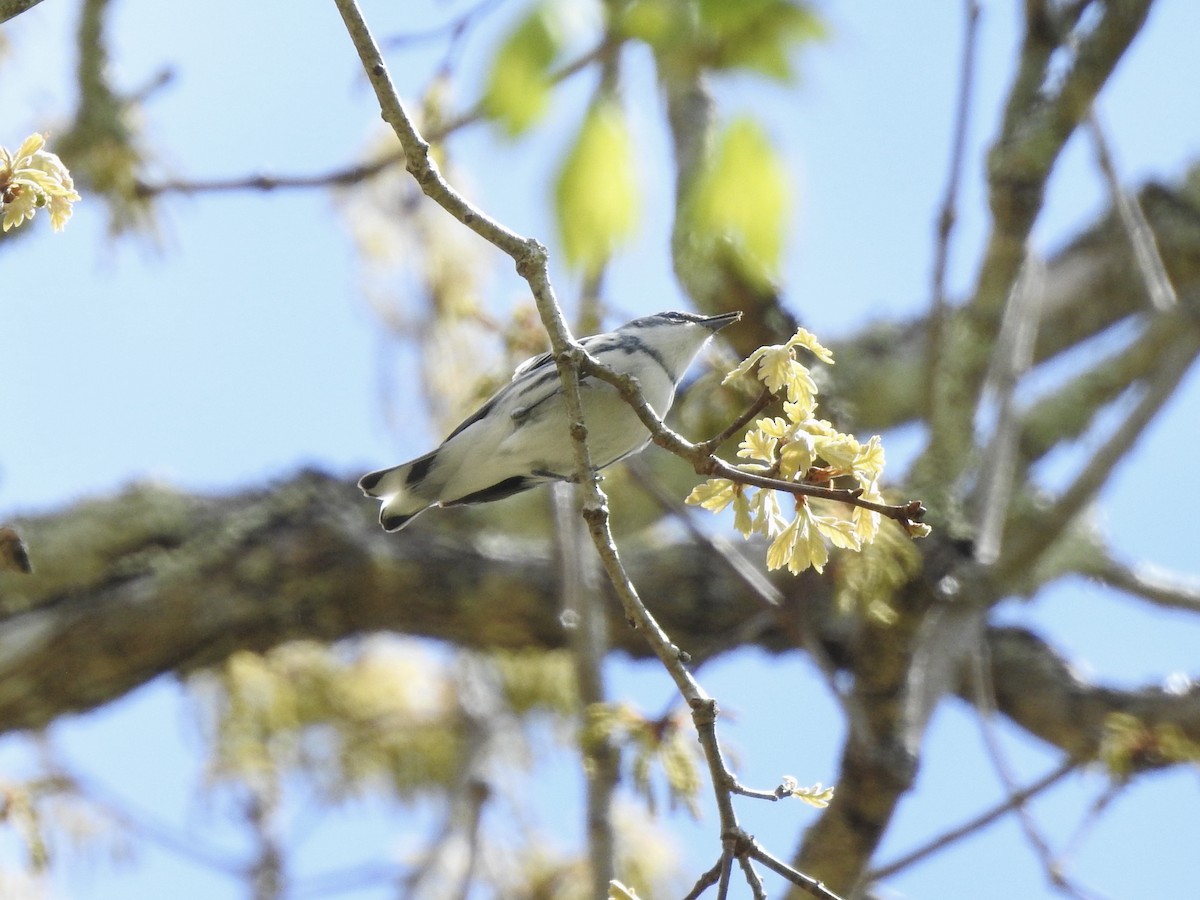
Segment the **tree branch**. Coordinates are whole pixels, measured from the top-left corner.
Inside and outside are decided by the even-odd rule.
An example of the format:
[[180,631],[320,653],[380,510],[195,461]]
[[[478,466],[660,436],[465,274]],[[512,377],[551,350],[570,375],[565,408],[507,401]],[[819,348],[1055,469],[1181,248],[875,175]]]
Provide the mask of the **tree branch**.
[[[513,258],[519,274],[528,282],[547,332],[562,385],[564,405],[574,449],[576,479],[583,497],[582,510],[603,565],[623,607],[630,625],[639,630],[690,708],[709,769],[723,835],[739,829],[728,786],[731,776],[724,764],[715,730],[717,706],[684,665],[689,657],[675,645],[643,603],[620,558],[610,529],[607,502],[590,457],[579,385],[580,361],[587,356],[569,332],[550,282],[546,249],[535,241],[524,239],[472,206],[441,177],[429,155],[429,145],[421,138],[407,115],[391,83],[379,51],[354,0],[335,0],[379,101],[385,120],[392,126],[406,153],[406,166],[428,196],[465,225]],[[746,876],[753,887],[756,876],[749,870]]]
[[39,4],[43,0],[0,0],[0,23],[7,21]]
[[[928,448],[914,471],[916,487],[932,506],[950,515],[955,498],[951,489],[969,462],[973,445],[973,423],[992,339],[996,335],[1004,306],[1025,260],[1027,240],[1042,206],[1046,183],[1065,143],[1090,110],[1093,101],[1144,22],[1151,0],[1106,4],[1088,31],[1059,33],[1048,12],[1030,5],[1017,77],[1008,97],[1001,132],[989,153],[989,199],[993,222],[972,298],[951,347],[939,357],[945,364],[934,377],[935,399],[929,411],[930,437]],[[1065,54],[1071,62],[1060,78],[1052,68]]]

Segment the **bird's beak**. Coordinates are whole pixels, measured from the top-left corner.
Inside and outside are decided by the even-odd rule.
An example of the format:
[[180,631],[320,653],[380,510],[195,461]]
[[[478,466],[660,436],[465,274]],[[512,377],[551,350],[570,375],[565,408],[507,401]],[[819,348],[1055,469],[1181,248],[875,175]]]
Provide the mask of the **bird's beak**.
[[717,331],[734,322],[738,321],[742,316],[742,311],[735,311],[706,317],[700,323],[715,333]]

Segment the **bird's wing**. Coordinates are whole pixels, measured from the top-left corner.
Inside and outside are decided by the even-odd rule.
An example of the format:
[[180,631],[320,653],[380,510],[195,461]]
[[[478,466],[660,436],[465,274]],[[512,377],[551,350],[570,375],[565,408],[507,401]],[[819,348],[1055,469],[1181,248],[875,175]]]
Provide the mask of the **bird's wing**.
[[552,362],[552,353],[548,351],[529,358],[517,366],[513,373],[512,380],[515,381],[522,375],[526,373],[545,366]]
[[518,392],[523,393],[522,406],[530,408],[544,401],[556,389],[558,382],[558,375],[549,352],[532,358],[519,366],[513,380],[501,388],[478,409],[454,429],[444,440],[449,440],[483,418]]
[[[558,387],[558,374],[552,352],[548,351],[528,359],[516,367],[511,382],[500,389],[470,416],[451,431],[445,440],[449,440],[485,416],[518,390],[526,393],[521,402],[523,409],[528,411],[546,400]],[[612,334],[600,334],[583,337],[579,343],[591,352],[605,340],[611,338]],[[587,375],[580,377],[581,384],[587,380]]]

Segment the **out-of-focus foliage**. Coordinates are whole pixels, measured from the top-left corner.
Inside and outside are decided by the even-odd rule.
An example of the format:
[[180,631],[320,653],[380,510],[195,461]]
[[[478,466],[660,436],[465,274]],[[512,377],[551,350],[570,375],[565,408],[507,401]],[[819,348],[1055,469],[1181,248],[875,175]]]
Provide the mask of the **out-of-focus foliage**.
[[1126,781],[1138,772],[1185,762],[1200,766],[1200,746],[1188,739],[1175,723],[1151,725],[1128,713],[1112,713],[1106,721],[1100,756],[1115,780],[1119,782]]
[[[782,81],[793,77],[797,49],[823,35],[821,22],[806,5],[785,0],[754,0],[744,3],[635,0],[631,3],[605,5],[607,36],[596,35],[596,46],[608,45],[611,55],[624,43],[647,43],[667,71],[745,71]],[[779,268],[791,193],[785,170],[758,123],[744,117],[731,123],[720,137],[691,189],[684,212],[687,228],[704,252],[721,252],[745,276],[762,283],[770,282]],[[554,199],[558,231],[566,261],[591,277],[634,229],[637,218],[637,157],[623,114],[610,98],[594,103],[556,178]],[[567,44],[563,22],[573,4],[534,3],[508,32],[492,61],[482,107],[510,136],[522,135],[547,112],[553,82],[552,68]]]
[[794,76],[793,52],[796,47],[824,36],[825,28],[807,4],[778,0],[746,0],[739,2],[724,0],[702,0],[695,4],[678,0],[633,0],[620,14],[619,27],[624,34],[646,42],[669,66],[688,69],[747,70],[778,80],[786,80]]
[[530,651],[497,652],[490,657],[500,677],[503,692],[512,711],[519,715],[540,711],[566,716],[572,716],[578,705],[578,696],[573,661],[567,651]]
[[[425,399],[434,422],[433,432],[444,434],[499,385],[487,380],[503,365],[485,342],[497,329],[484,312],[482,298],[490,265],[489,247],[424,198],[419,187],[401,166],[390,166],[365,185],[355,185],[336,192],[337,207],[350,230],[361,264],[359,287],[382,325],[398,338],[411,339],[420,346]],[[372,163],[396,156],[400,146],[391,130],[372,135],[366,155]],[[440,168],[465,192],[469,192],[468,178],[457,171],[444,145],[434,145]]]
[[593,105],[586,116],[579,133],[567,155],[555,185],[554,202],[558,230],[567,262],[590,276],[595,274],[623,241],[631,235],[636,225],[638,213],[638,193],[634,168],[633,142],[624,115],[618,103],[605,99]]
[[[539,740],[527,726],[550,717],[557,735],[585,746],[602,729],[631,748],[637,789],[650,798],[652,766],[661,767],[672,801],[692,804],[699,787],[694,736],[682,721],[649,722],[629,710],[585,715],[584,733],[574,736],[578,705],[572,659],[566,651],[436,655],[420,641],[380,637],[334,649],[310,642],[294,642],[264,654],[236,653],[218,673],[198,676],[196,685],[207,698],[213,721],[211,777],[223,785],[245,789],[267,807],[278,804],[286,777],[301,775],[329,802],[385,791],[401,801],[454,798],[447,812],[448,826],[466,835],[480,826],[463,820],[461,797],[472,797],[476,818],[515,815],[521,827],[480,830],[476,851],[482,861],[475,876],[502,896],[584,898],[591,896],[587,865],[577,851],[562,851],[551,838],[530,828],[523,808],[527,771]],[[623,872],[662,895],[674,894],[679,853],[645,806],[618,801],[614,809],[617,862]],[[439,896],[454,891],[461,880],[460,858],[438,858],[436,845],[430,858],[410,860],[425,889]]]
[[258,792],[269,793],[286,772],[304,771],[327,797],[334,799],[384,784],[402,798],[434,793],[454,783],[459,773],[463,737],[455,685],[448,670],[417,643],[405,642],[401,647],[375,640],[345,659],[328,647],[307,641],[284,645],[266,654],[236,653],[214,676],[218,690],[211,691],[215,716],[211,770],[214,777],[246,783]]
[[682,805],[694,816],[699,816],[697,801],[700,788],[699,774],[701,762],[698,746],[690,722],[675,716],[648,719],[630,705],[601,703],[588,706],[580,742],[586,756],[590,749],[606,744],[621,748],[629,767],[631,787],[644,799],[652,814],[659,808],[654,791],[654,771],[659,768],[666,785],[669,808],[673,810]]
[[483,96],[485,111],[511,136],[520,135],[542,117],[549,105],[551,82],[550,69],[560,50],[563,34],[556,20],[553,3],[536,3],[502,42],[494,57]]
[[[36,879],[68,858],[80,858],[94,854],[116,859],[128,854],[128,847],[115,822],[105,809],[82,794],[70,778],[58,773],[47,773],[27,781],[0,781],[0,840],[22,857],[19,868],[9,869],[9,853],[0,865],[0,897],[42,896],[34,890]],[[18,884],[29,887],[24,894],[15,888]]]
[[695,242],[725,251],[744,276],[755,282],[768,283],[775,277],[781,260],[790,205],[790,185],[785,168],[760,125],[754,119],[738,118],[725,128],[692,187],[683,212]]
[[146,155],[141,142],[140,122],[142,97],[122,93],[114,86],[109,61],[109,40],[106,29],[108,0],[93,0],[84,4],[78,36],[79,99],[73,122],[57,141],[60,152],[89,193],[101,196],[107,201],[110,214],[110,229],[115,235],[131,230],[149,231],[153,225],[153,211],[150,198],[139,190],[139,177],[144,171]]
[[843,554],[839,565],[834,572],[835,597],[839,610],[846,614],[865,617],[884,624],[895,620],[895,613],[890,604],[897,590],[920,571],[922,562],[919,549],[909,537],[896,528],[881,528],[873,541],[863,546],[858,554]]
[[[680,850],[667,831],[640,805],[617,801],[612,813],[615,842],[615,862],[623,883],[640,885],[644,897],[680,897],[686,890],[679,879]],[[595,900],[586,862],[583,858],[566,856],[555,850],[558,834],[533,834],[522,851],[514,857],[513,879],[500,885],[495,896],[530,898],[534,900]]]

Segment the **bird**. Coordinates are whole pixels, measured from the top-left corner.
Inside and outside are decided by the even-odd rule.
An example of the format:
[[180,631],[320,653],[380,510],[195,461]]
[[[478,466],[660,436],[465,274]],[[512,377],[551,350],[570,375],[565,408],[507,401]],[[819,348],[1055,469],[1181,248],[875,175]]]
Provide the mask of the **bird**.
[[[381,502],[379,521],[384,530],[395,533],[432,506],[449,507],[496,501],[553,481],[575,481],[574,451],[564,408],[561,380],[552,353],[546,352],[518,365],[511,380],[459,425],[434,450],[405,463],[365,474],[357,483],[363,494]],[[738,311],[706,316],[686,312],[668,311],[635,319],[613,331],[583,338],[578,342],[593,358],[619,373],[636,377],[647,404],[662,418],[673,404],[677,386],[695,358],[719,330],[741,318]],[[587,375],[580,377],[580,392],[592,462],[597,471],[643,449],[651,440],[647,428],[611,385]]]

